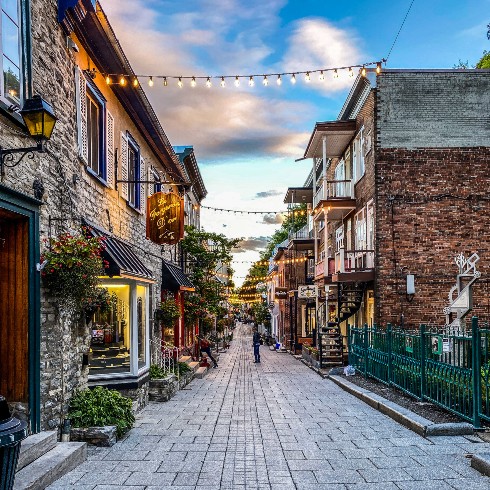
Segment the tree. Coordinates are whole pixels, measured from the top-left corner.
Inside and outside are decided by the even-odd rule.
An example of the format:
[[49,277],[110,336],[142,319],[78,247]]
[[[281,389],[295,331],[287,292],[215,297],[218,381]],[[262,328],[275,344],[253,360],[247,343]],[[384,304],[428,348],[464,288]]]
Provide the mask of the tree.
[[[490,52],[485,50],[482,57],[478,62],[476,65],[476,68],[483,69],[490,69]],[[487,39],[490,40],[490,22],[487,26]]]
[[[191,269],[189,276],[195,287],[195,292],[187,295],[184,302],[184,317],[186,322],[194,322],[199,318],[203,319],[210,315],[217,315],[220,311],[221,305],[226,299],[226,293],[227,285],[216,279],[217,268],[222,264],[227,264],[231,262],[232,258],[231,250],[237,245],[240,239],[228,239],[222,234],[211,233],[198,230],[193,227],[186,227],[186,235],[181,243],[186,260]],[[228,269],[229,274],[233,272],[229,267]]]

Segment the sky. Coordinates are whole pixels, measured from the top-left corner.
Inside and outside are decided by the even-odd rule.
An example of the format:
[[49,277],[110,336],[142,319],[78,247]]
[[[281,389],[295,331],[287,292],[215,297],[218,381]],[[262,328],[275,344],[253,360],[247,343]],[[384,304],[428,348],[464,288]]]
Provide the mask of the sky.
[[[316,121],[336,120],[353,81],[344,69],[335,80],[330,72],[325,72],[325,81],[318,81],[318,74],[312,74],[310,84],[299,76],[293,86],[285,76],[280,87],[272,76],[267,87],[262,85],[262,77],[255,77],[255,87],[248,86],[248,76],[254,74],[295,72],[356,65],[388,58],[386,68],[451,68],[461,60],[474,65],[486,50],[490,50],[486,26],[490,21],[490,0],[415,0],[395,45],[391,48],[412,0],[353,0],[349,2],[326,0],[190,0],[183,2],[160,0],[100,0],[114,31],[158,116],[172,145],[192,145],[208,192],[204,206],[233,210],[272,211],[272,214],[245,215],[231,212],[217,212],[203,208],[200,222],[205,230],[244,239],[240,253],[234,254],[235,281],[240,285],[252,261],[258,259],[260,250],[279,225],[280,216],[275,213],[285,210],[284,197],[288,187],[302,186],[311,167],[311,160],[294,162],[303,155]],[[214,77],[211,88],[205,87],[205,80],[198,79],[194,89],[186,79],[180,89],[174,76],[231,76],[246,75],[235,88],[233,78],[227,80],[224,89]],[[142,75],[154,75],[154,85],[150,88]],[[169,77],[165,88],[161,76]]]

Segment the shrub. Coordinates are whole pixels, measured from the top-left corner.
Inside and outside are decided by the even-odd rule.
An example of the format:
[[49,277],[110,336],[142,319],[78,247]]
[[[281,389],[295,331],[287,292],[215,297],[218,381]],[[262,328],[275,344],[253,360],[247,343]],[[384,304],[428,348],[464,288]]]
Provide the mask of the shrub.
[[172,326],[177,319],[181,316],[181,311],[174,298],[170,297],[160,303],[155,311],[155,319],[160,322],[165,326]]
[[117,428],[117,436],[120,437],[126,432],[131,429],[135,421],[135,419],[132,409],[132,403],[131,399],[121,395],[118,391],[96,386],[94,389],[88,389],[75,392],[74,396],[70,399],[69,417],[74,427],[93,427],[109,425],[115,425]]
[[168,375],[168,371],[164,369],[164,368],[154,364],[153,363],[150,367],[149,373],[150,375],[150,379],[160,379],[164,378]]

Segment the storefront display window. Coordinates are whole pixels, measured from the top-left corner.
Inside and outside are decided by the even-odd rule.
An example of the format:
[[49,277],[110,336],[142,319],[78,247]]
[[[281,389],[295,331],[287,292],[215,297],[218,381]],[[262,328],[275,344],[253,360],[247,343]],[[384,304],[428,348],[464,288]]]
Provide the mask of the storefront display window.
[[89,367],[91,376],[111,374],[137,374],[139,369],[144,368],[147,363],[148,320],[148,287],[144,285],[138,285],[132,282],[116,283],[103,281],[103,286],[108,290],[110,298],[109,304],[103,308],[99,308],[93,315],[91,326],[91,353]]

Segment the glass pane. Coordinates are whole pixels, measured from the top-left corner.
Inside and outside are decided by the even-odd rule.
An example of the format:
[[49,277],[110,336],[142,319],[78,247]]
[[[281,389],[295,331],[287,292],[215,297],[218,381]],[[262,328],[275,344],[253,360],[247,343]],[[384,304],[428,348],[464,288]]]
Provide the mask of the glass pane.
[[130,341],[130,285],[110,285],[106,286],[110,296],[109,305],[97,309],[93,316],[92,325],[91,351],[92,355],[89,365],[91,375],[114,373],[125,373],[130,372],[130,352],[131,348]]
[[3,12],[2,14],[2,46],[3,54],[9,58],[16,66],[20,66],[19,30],[17,25],[12,22]]
[[12,64],[7,58],[3,57],[3,65],[4,87],[4,96],[13,103],[19,105],[20,103],[20,72],[19,68]]
[[87,97],[87,134],[88,156],[89,167],[98,175],[100,175],[99,160],[99,107],[91,98]]
[[146,364],[146,344],[147,334],[146,311],[146,302],[147,288],[143,286],[136,286],[137,302],[137,317],[138,339],[138,368],[143,368]]
[[18,0],[2,0],[1,5],[2,3],[2,8],[9,16],[14,22],[18,23]]
[[[132,181],[136,180],[136,157],[135,153],[132,148],[129,148],[128,153],[128,169],[129,181]],[[135,188],[136,184],[132,182],[128,183],[128,194],[129,202],[134,205],[135,203]]]

